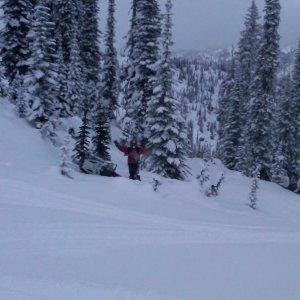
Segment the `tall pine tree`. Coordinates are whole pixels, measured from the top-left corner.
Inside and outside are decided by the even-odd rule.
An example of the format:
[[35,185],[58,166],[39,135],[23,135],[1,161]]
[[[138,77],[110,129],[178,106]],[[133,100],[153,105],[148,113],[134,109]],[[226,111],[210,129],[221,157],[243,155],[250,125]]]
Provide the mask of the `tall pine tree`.
[[33,27],[29,34],[31,41],[32,39],[31,50],[31,56],[28,60],[29,71],[24,80],[24,94],[25,100],[29,107],[28,120],[33,122],[36,126],[40,127],[48,121],[53,122],[58,116],[59,109],[57,109],[59,105],[58,101],[57,64],[56,66],[57,57],[55,53],[56,45],[56,41],[54,35],[54,31],[55,25],[53,21],[53,7],[51,2],[47,0],[39,0],[35,10]]
[[65,101],[65,106],[66,114],[70,116],[79,115],[80,111],[84,104],[85,91],[84,84],[85,83],[83,63],[80,54],[80,50],[79,37],[80,33],[79,29],[78,24],[75,18],[77,14],[73,14],[73,19],[71,28],[70,47],[69,62],[67,65],[67,87]]
[[3,28],[1,34],[1,55],[6,77],[11,84],[17,74],[22,75],[26,74],[28,69],[27,64],[27,60],[30,55],[29,41],[27,37],[30,28],[32,15],[35,2],[34,0],[4,0],[2,2],[3,18],[2,16],[3,24]]
[[83,64],[83,69],[85,82],[86,92],[85,97],[89,107],[89,109],[92,113],[92,119],[95,114],[93,113],[97,108],[100,101],[100,78],[101,56],[99,45],[99,32],[98,23],[99,15],[98,0],[83,0],[82,15],[81,27],[80,40],[80,49],[81,57]]
[[103,105],[107,106],[108,110],[107,111],[112,119],[115,117],[115,111],[117,107],[118,101],[118,86],[117,69],[118,65],[117,58],[117,52],[115,46],[115,16],[114,18],[115,10],[115,0],[109,0],[108,15],[107,21],[107,25],[105,37],[105,44],[104,61],[102,71],[102,97]]
[[149,102],[149,110],[147,119],[149,147],[150,153],[148,159],[149,169],[154,172],[171,179],[184,179],[187,173],[186,158],[186,150],[187,146],[185,141],[187,137],[185,125],[178,106],[178,102],[174,98],[172,90],[173,79],[171,58],[172,58],[171,48],[173,44],[172,39],[172,21],[171,17],[172,9],[172,1],[168,0],[166,6],[166,11],[162,35],[163,43],[163,51],[157,79],[157,85],[154,95]]
[[57,0],[55,7],[55,14],[56,32],[57,40],[59,40],[63,56],[63,60],[67,65],[70,61],[70,57],[72,46],[73,40],[72,42],[73,36],[74,22],[76,22],[78,28],[81,21],[82,9],[82,0]]
[[154,90],[157,74],[157,64],[159,60],[159,48],[158,44],[161,31],[160,28],[160,12],[157,0],[139,0],[136,4],[136,21],[134,33],[134,47],[132,53],[133,62],[132,63],[134,70],[130,70],[135,74],[134,78],[131,77],[131,93],[132,97],[130,101],[130,117],[131,135],[143,143],[145,141],[146,129],[146,122],[148,105],[154,94]]
[[294,70],[292,79],[288,76],[282,84],[285,87],[279,102],[278,108],[276,134],[277,132],[277,143],[279,146],[280,152],[277,151],[274,161],[273,175],[276,182],[281,183],[282,181],[280,174],[289,177],[289,186],[291,190],[296,190],[298,181],[300,177],[300,165],[299,161],[300,157],[300,43],[296,53]]
[[274,142],[274,126],[272,118],[274,114],[274,107],[276,100],[276,81],[278,65],[279,49],[279,35],[278,30],[280,22],[280,12],[281,8],[279,0],[266,0],[265,13],[262,41],[258,56],[258,63],[253,90],[250,119],[252,120],[249,128],[249,140],[250,150],[248,155],[249,159],[250,171],[253,172],[256,168],[260,168],[261,172],[261,179],[270,180],[271,166],[275,147]]
[[292,98],[291,102],[289,106],[290,116],[290,125],[288,125],[290,136],[285,146],[286,152],[284,154],[288,162],[287,163],[288,167],[287,168],[288,175],[290,179],[290,188],[295,191],[300,185],[300,122],[300,40],[299,43],[296,55],[294,71],[293,72],[292,94]]
[[230,169],[235,169],[237,165],[237,154],[241,132],[240,110],[239,85],[239,76],[237,64],[233,51],[232,52],[232,58],[230,68],[228,73],[221,87],[220,96],[218,116],[219,126],[218,154],[223,163]]
[[130,25],[130,29],[127,35],[127,42],[124,53],[125,58],[122,67],[121,77],[122,81],[122,89],[124,97],[123,98],[122,105],[125,110],[125,114],[123,120],[123,137],[124,141],[128,140],[134,136],[133,120],[134,112],[134,106],[132,101],[135,89],[135,76],[136,72],[134,56],[137,34],[137,6],[138,0],[132,0],[131,15]]
[[244,28],[241,35],[236,56],[237,58],[237,73],[238,75],[236,83],[238,85],[239,99],[239,111],[241,132],[237,146],[236,159],[237,160],[236,169],[247,174],[248,167],[247,161],[249,148],[248,133],[250,122],[251,94],[252,96],[251,88],[253,84],[255,77],[257,66],[257,61],[258,51],[260,46],[262,29],[259,22],[260,18],[258,10],[255,1],[252,1],[251,7],[249,9],[245,19]]

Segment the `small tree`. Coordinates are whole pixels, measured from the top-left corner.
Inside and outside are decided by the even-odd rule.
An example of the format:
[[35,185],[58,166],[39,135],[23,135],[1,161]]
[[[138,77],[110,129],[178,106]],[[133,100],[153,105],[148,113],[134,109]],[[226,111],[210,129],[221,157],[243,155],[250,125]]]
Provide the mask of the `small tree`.
[[258,184],[258,179],[256,178],[254,178],[252,182],[251,189],[249,196],[249,207],[250,207],[254,210],[258,209],[257,208],[257,204],[258,200],[257,198]]
[[152,183],[153,187],[153,189],[156,193],[157,192],[159,188],[162,184],[161,181],[158,180],[154,178]]
[[255,210],[257,209],[258,195],[257,195],[259,187],[258,183],[260,171],[260,169],[257,169],[257,171],[255,171],[255,173],[251,186],[251,188],[249,196],[249,207]]
[[89,139],[90,131],[88,114],[88,110],[85,106],[84,110],[82,122],[78,136],[76,137],[76,141],[73,158],[74,160],[78,165],[80,169],[83,173],[86,173],[83,168],[85,160],[88,158],[90,140]]
[[96,119],[95,134],[92,140],[94,147],[95,152],[97,156],[105,161],[110,161],[110,156],[109,151],[111,139],[110,132],[110,122],[108,114],[107,114],[105,109],[100,105],[99,105],[97,114]]

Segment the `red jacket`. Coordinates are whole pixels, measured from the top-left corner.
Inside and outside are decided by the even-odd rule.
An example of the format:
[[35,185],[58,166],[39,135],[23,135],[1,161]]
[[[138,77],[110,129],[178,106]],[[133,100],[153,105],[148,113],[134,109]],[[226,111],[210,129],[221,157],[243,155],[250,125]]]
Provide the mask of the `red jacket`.
[[119,150],[127,155],[128,155],[128,164],[134,164],[134,165],[139,163],[140,157],[142,155],[146,153],[147,151],[147,149],[139,147],[130,147],[122,146],[117,143],[116,144],[116,145]]

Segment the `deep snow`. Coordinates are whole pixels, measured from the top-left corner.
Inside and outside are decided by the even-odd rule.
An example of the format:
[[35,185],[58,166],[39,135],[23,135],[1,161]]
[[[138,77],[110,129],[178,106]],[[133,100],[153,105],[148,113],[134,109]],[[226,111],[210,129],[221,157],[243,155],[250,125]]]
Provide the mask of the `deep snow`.
[[[271,183],[260,182],[258,211],[254,212],[246,205],[251,181],[240,174],[216,167],[221,172],[225,172],[225,183],[219,197],[209,199],[201,193],[196,178],[203,164],[201,160],[190,160],[192,175],[185,183],[162,179],[163,184],[156,193],[152,187],[152,174],[142,172],[143,182],[133,182],[124,177],[115,179],[84,175],[74,172],[74,181],[63,177],[59,173],[59,155],[56,149],[41,137],[38,131],[16,118],[10,105],[5,102],[0,105],[0,300],[27,299],[51,299],[73,300],[77,299],[134,300],[162,299],[177,300],[300,300],[300,197]],[[118,172],[127,177],[126,158],[114,148],[112,152],[113,159],[118,165]],[[119,133],[114,129],[114,137]]]

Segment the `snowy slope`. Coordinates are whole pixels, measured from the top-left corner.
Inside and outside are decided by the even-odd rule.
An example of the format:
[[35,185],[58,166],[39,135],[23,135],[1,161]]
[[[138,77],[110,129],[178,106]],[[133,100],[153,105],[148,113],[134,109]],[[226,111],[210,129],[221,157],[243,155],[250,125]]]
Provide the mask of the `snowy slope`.
[[[2,103],[0,108],[0,298],[5,300],[28,299],[60,299],[64,300],[85,299],[125,300],[129,299],[212,300],[278,300],[286,299],[295,300],[300,299],[300,200],[298,196],[273,184],[260,182],[259,211],[253,212],[246,205],[250,182],[240,174],[223,170],[221,166],[217,167],[220,172],[226,171],[226,182],[218,198],[207,198],[200,191],[195,177],[204,163],[198,159],[190,161],[193,174],[187,182],[163,180],[163,184],[156,194],[152,188],[152,174],[142,172],[143,182],[133,182],[123,178],[112,179],[75,173],[73,181],[59,175],[59,157],[56,150],[47,142],[42,140],[39,133],[15,117],[10,104]],[[122,175],[127,176],[125,157],[114,149],[112,155]],[[115,128],[114,135],[118,134]]]

